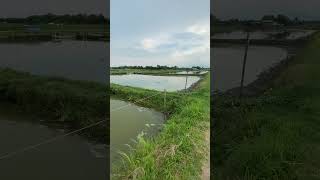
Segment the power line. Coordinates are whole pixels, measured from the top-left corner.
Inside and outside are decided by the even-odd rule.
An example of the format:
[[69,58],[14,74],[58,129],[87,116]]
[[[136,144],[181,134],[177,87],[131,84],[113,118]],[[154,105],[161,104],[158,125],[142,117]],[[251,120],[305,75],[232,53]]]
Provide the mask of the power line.
[[65,134],[63,135],[57,136],[53,138],[46,140],[37,144],[31,145],[16,151],[10,152],[2,156],[0,156],[0,160],[2,160],[8,158],[9,158],[18,154],[23,153],[30,150],[35,149],[40,146],[47,144],[48,144],[57,140],[73,134],[75,134],[84,130],[98,125],[106,121],[107,120],[104,120],[97,122],[82,128]]
[[[6,159],[14,156],[18,154],[23,153],[30,150],[35,149],[40,146],[48,144],[53,142],[71,135],[76,134],[82,131],[87,129],[101,124],[107,121],[105,120],[100,121],[95,123],[93,123],[87,126],[70,132],[59,136],[54,137],[33,145],[31,145],[15,151],[7,153],[2,156],[0,156],[0,160]],[[134,102],[135,103],[142,101],[155,96],[163,92],[159,92],[159,93],[147,97]],[[130,106],[130,104],[127,104],[127,105],[116,108],[110,111],[111,112],[117,111],[122,109],[128,106]]]
[[[160,92],[158,93],[157,93],[151,96],[141,99],[140,99],[137,101],[133,102],[134,104],[142,101],[148,99],[164,92]],[[130,104],[127,104],[127,105],[117,108],[114,109],[109,112],[113,112],[119,110],[120,110],[128,106],[130,106]]]
[[[82,131],[90,128],[101,124],[105,122],[106,122],[106,120],[102,120],[102,121],[97,122],[76,130],[70,132],[59,136],[54,137],[33,145],[31,145],[15,151],[7,153],[2,156],[0,156],[0,160],[6,159],[14,156],[18,154],[26,152],[39,147],[40,146],[48,144],[53,142],[71,135],[76,134]],[[160,92],[155,94],[138,100],[132,103],[137,103],[150,98],[158,95],[164,92]],[[109,112],[114,112],[122,109],[131,105],[129,104],[113,109]],[[190,92],[187,94],[192,94],[197,92]]]

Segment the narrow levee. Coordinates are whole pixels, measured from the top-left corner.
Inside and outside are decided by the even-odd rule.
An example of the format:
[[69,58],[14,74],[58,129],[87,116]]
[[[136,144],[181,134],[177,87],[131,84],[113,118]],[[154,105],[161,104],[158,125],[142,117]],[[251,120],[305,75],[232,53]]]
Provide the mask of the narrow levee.
[[214,169],[212,176],[216,179],[313,179],[319,176],[318,168],[319,170],[319,157],[317,154],[319,147],[318,141],[319,137],[318,133],[319,127],[319,73],[319,33],[315,33],[309,40],[285,65],[274,77],[269,74],[269,78],[264,82],[268,84],[261,93],[251,96],[246,96],[240,99],[236,96],[229,96],[225,94],[216,95],[212,102],[213,106],[212,110],[214,115],[214,132],[211,137],[213,140],[213,156],[212,162]]
[[[130,178],[135,177],[139,179],[156,179],[156,177],[163,177],[166,179],[172,179],[173,177],[186,178],[191,178],[200,179],[202,172],[202,166],[209,152],[206,145],[205,133],[209,128],[210,77],[207,72],[199,82],[194,84],[191,91],[187,92],[180,91],[166,92],[149,89],[145,89],[134,87],[124,86],[113,84],[111,86],[111,96],[116,98],[135,103],[140,106],[156,109],[164,114],[166,119],[165,122],[153,136],[147,136],[143,133],[134,138],[136,142],[132,146],[132,151],[125,153],[121,153],[124,164],[113,167],[112,179],[117,179]],[[144,122],[141,127],[146,127]],[[125,108],[122,113],[126,113]],[[111,123],[116,119],[111,119]],[[155,123],[152,127],[157,127]],[[146,126],[152,126],[150,123]]]

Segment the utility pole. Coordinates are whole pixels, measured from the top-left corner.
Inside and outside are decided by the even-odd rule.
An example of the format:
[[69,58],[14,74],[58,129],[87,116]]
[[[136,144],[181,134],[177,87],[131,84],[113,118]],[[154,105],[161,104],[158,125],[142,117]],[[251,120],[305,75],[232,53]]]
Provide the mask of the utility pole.
[[246,67],[247,56],[250,40],[250,34],[248,30],[247,32],[246,45],[244,57],[242,69],[241,82],[240,90],[240,94],[239,98],[241,99],[243,94],[243,86],[245,73]]

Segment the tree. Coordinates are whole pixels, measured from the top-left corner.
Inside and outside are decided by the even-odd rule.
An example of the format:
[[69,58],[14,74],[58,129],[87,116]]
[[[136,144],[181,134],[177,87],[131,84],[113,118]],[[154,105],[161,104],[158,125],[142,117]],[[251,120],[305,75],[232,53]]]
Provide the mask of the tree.
[[284,15],[280,14],[279,14],[276,19],[276,23],[277,22],[280,24],[287,25],[291,24],[291,22],[290,18]]
[[276,18],[272,15],[265,15],[262,17],[262,21],[274,21]]

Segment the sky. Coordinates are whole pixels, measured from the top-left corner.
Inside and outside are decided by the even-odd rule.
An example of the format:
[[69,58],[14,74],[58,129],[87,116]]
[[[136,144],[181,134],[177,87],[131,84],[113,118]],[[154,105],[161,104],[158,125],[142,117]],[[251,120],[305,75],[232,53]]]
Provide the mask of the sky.
[[24,17],[37,14],[45,14],[49,13],[60,14],[75,14],[79,13],[96,14],[102,14],[108,17],[109,13],[109,0],[1,0],[0,11],[0,17]]
[[262,16],[268,14],[286,14],[292,18],[297,17],[300,19],[311,20],[320,20],[320,0],[212,0],[211,7],[211,12],[221,19],[239,18],[240,19],[261,19]]
[[110,13],[111,21],[111,62],[111,66],[121,66],[125,65],[130,66],[136,65],[143,66],[150,66],[161,65],[185,67],[197,66],[210,67],[210,44],[209,40],[210,30],[210,20],[209,16],[210,10],[210,0],[127,0],[111,0],[111,9]]

